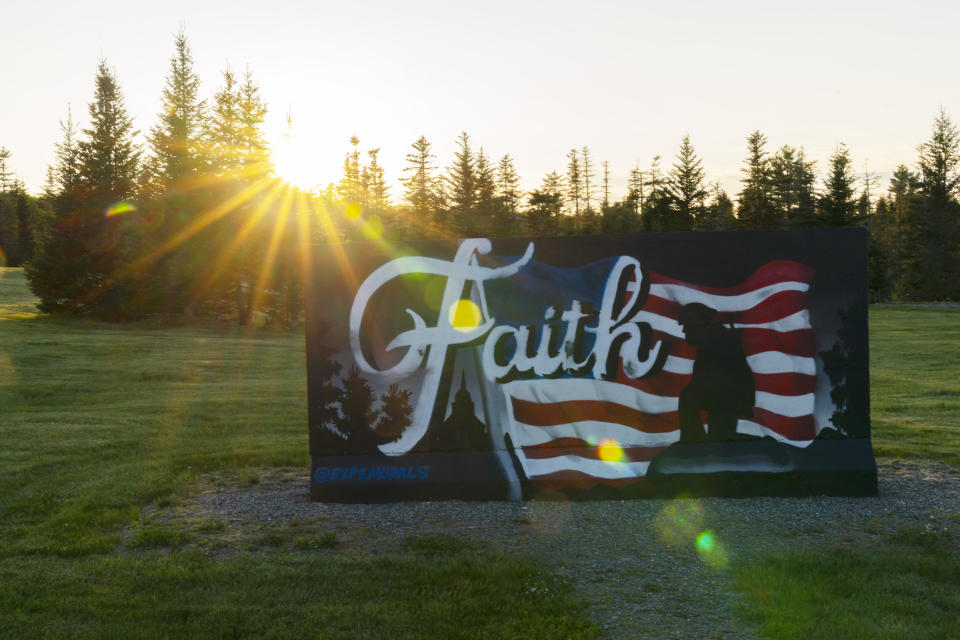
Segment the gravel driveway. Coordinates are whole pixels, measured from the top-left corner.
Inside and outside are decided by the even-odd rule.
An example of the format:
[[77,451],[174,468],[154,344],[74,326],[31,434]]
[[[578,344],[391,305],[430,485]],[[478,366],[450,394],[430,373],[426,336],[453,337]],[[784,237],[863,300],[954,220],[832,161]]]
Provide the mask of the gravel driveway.
[[[846,546],[866,549],[882,533],[906,526],[943,528],[960,534],[960,473],[945,464],[915,460],[879,459],[879,496],[875,498],[840,498],[834,497],[597,501],[582,502],[538,501],[522,503],[428,502],[369,505],[313,503],[309,500],[305,470],[269,470],[245,479],[249,486],[237,486],[238,478],[204,479],[190,503],[152,511],[146,519],[167,522],[212,518],[224,522],[230,531],[253,536],[275,527],[311,521],[337,533],[340,552],[364,554],[399,549],[408,536],[442,535],[479,540],[489,550],[538,555],[571,579],[591,605],[591,612],[609,638],[664,637],[756,638],[732,612],[735,595],[724,567],[764,552],[803,546],[814,548]],[[714,543],[708,554],[697,550],[697,535],[712,530]]]

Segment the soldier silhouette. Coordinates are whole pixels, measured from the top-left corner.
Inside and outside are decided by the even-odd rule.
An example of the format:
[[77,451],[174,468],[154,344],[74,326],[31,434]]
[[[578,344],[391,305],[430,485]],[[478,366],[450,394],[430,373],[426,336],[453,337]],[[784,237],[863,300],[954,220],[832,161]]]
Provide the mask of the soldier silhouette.
[[[716,319],[718,311],[702,303],[689,303],[681,309],[678,319],[688,343],[697,349],[691,382],[681,391],[679,398],[680,442],[724,441],[736,439],[736,428],[739,417],[751,417],[755,398],[754,379],[741,343],[739,331],[731,327],[727,328]],[[707,413],[708,432],[704,434],[704,426],[701,420],[701,410]]]

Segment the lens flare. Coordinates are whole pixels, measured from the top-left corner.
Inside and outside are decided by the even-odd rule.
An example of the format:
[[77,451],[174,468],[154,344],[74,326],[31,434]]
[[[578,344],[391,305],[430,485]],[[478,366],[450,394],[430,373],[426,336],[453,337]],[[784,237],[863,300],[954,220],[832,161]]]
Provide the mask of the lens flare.
[[363,232],[368,239],[374,240],[381,237],[383,230],[383,224],[379,217],[375,217],[366,223],[363,228]]
[[714,569],[720,569],[726,566],[728,559],[726,551],[718,542],[714,533],[712,530],[704,530],[696,538],[695,544],[698,553],[702,561],[710,567]]
[[700,502],[689,498],[681,498],[668,502],[662,509],[655,522],[655,528],[661,540],[670,546],[685,546],[694,541],[698,533],[703,530],[704,510]]
[[715,536],[712,530],[706,530],[699,534],[696,539],[696,545],[697,549],[701,554],[708,553],[715,548]]
[[478,306],[470,300],[460,299],[453,303],[449,309],[449,320],[452,327],[458,331],[465,333],[469,332],[477,328],[481,324],[482,320],[481,312]]
[[598,456],[602,461],[610,463],[623,461],[625,457],[623,450],[619,443],[615,439],[607,438],[601,441],[597,447]]
[[351,202],[346,205],[345,213],[346,217],[352,219],[356,219],[361,215],[362,211],[362,207],[359,203]]
[[136,209],[134,205],[128,201],[120,201],[109,208],[106,212],[106,216],[109,217],[125,214],[133,211]]

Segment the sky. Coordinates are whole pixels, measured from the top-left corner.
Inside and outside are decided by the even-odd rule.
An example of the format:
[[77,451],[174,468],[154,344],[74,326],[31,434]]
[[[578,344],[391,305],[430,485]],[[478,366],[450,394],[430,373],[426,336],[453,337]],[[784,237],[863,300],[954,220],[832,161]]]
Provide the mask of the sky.
[[[40,190],[68,109],[85,125],[98,61],[102,56],[116,73],[137,128],[146,133],[155,124],[177,30],[185,29],[206,98],[213,97],[225,68],[251,71],[269,107],[265,131],[277,155],[281,174],[304,187],[339,180],[350,136],[359,136],[361,151],[377,147],[389,182],[397,183],[411,144],[423,134],[432,143],[440,167],[450,164],[461,130],[495,162],[510,153],[526,189],[535,188],[547,172],[564,170],[569,149],[590,146],[599,178],[601,161],[609,161],[614,199],[622,197],[628,173],[638,162],[642,170],[658,154],[666,168],[673,163],[682,137],[688,133],[710,181],[717,180],[734,196],[739,190],[747,136],[756,129],[767,135],[769,152],[787,144],[804,148],[822,174],[838,142],[848,145],[858,174],[868,170],[885,181],[898,164],[915,165],[918,145],[928,138],[939,108],[960,122],[960,58],[955,40],[960,3],[817,0],[783,3],[770,0],[684,1],[502,1],[406,0],[314,2],[232,0],[150,3],[111,0],[71,3],[38,0],[6,3],[0,25],[0,56],[4,68],[0,96],[0,145],[13,152],[8,165],[34,193]],[[402,191],[395,183],[390,192],[395,202]]]

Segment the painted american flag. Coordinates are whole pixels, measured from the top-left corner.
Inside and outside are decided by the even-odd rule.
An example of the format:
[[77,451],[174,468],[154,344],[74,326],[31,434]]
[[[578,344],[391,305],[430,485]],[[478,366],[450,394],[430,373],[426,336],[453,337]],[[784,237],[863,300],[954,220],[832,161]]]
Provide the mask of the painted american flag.
[[[696,349],[687,344],[676,318],[683,305],[698,301],[719,311],[717,319],[740,330],[743,347],[755,379],[756,391],[752,417],[738,420],[738,433],[770,437],[787,444],[805,448],[816,437],[818,429],[814,416],[815,365],[816,345],[806,300],[814,270],[793,261],[774,261],[764,265],[742,283],[728,287],[709,287],[690,284],[657,273],[648,273],[651,284],[648,300],[633,319],[651,324],[655,341],[661,340],[669,351],[663,370],[648,378],[633,381],[622,373],[614,381],[574,378],[516,380],[503,385],[508,413],[506,426],[526,476],[540,489],[585,488],[603,484],[622,487],[645,475],[651,460],[666,447],[679,440],[678,395],[691,380]],[[612,446],[617,455],[613,461],[608,454]]]

